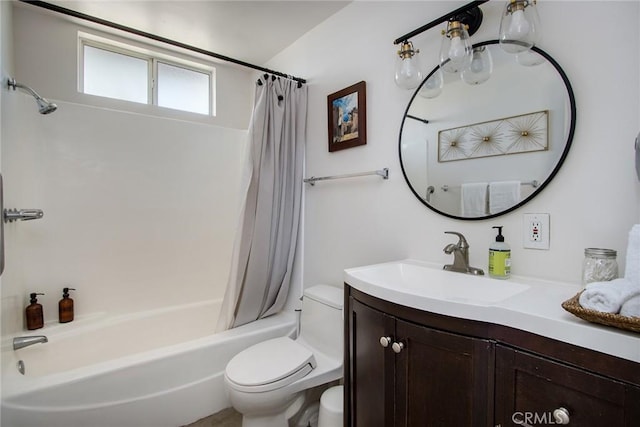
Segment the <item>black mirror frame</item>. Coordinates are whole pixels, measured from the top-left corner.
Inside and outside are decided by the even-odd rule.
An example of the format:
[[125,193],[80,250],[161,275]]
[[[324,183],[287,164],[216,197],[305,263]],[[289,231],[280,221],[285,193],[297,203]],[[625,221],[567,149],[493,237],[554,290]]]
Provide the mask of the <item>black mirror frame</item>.
[[[398,152],[401,167],[404,178],[411,191],[416,197],[421,202],[430,209],[437,213],[450,218],[468,221],[491,219],[506,214],[515,210],[527,203],[539,194],[555,176],[560,169],[566,158],[572,144],[575,131],[576,121],[576,105],[574,93],[570,82],[566,74],[560,65],[547,53],[538,47],[534,46],[532,50],[541,55],[550,63],[552,64],[561,77],[565,85],[569,97],[571,118],[570,126],[565,147],[556,165],[550,174],[533,193],[519,203],[501,212],[480,217],[469,217],[469,218],[453,215],[439,210],[427,203],[415,190],[411,184],[406,173],[402,159],[402,135],[404,124],[412,104],[415,98],[418,94],[422,86],[437,70],[438,65],[429,73],[414,93],[411,98],[404,113],[399,133]],[[490,40],[488,41],[480,42],[473,45],[473,48],[496,44],[500,44],[498,40]]]

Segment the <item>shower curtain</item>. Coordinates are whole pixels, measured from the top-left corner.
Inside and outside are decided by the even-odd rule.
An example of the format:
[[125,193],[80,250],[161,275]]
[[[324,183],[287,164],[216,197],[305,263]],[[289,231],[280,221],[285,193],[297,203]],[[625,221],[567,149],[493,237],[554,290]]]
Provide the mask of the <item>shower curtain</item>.
[[235,244],[229,280],[217,329],[223,330],[241,325],[279,312],[284,305],[289,290],[301,212],[303,155],[306,133],[307,87],[295,81],[264,75],[256,83],[254,108],[250,125],[248,153],[244,178],[246,193]]

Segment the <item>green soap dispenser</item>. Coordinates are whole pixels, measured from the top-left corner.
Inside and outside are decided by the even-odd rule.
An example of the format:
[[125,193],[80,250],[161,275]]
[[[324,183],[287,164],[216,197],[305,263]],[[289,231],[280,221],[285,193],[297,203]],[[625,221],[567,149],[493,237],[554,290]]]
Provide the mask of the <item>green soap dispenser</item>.
[[510,277],[511,269],[511,253],[510,246],[504,242],[504,237],[502,234],[502,226],[495,226],[491,228],[498,229],[498,234],[495,240],[489,247],[489,268],[488,268],[490,277],[498,279],[507,279]]

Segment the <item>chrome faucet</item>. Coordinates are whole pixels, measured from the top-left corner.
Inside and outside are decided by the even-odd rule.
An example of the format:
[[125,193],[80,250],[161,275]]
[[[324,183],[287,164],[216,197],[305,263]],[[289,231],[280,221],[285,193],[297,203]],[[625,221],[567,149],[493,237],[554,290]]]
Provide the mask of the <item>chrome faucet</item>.
[[453,264],[444,265],[443,269],[445,270],[475,275],[484,275],[484,271],[482,269],[469,266],[469,246],[465,237],[461,233],[450,231],[445,231],[445,234],[455,234],[459,239],[456,244],[449,244],[442,250],[447,254],[454,254],[454,260]]
[[13,349],[16,350],[26,347],[30,346],[37,343],[44,343],[48,342],[48,338],[42,334],[37,336],[27,336],[17,337],[13,338]]

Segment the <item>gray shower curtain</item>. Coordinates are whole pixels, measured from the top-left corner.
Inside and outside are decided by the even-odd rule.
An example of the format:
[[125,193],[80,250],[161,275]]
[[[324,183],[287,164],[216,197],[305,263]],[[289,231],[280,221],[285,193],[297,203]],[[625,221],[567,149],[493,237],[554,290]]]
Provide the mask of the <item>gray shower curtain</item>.
[[217,330],[232,328],[279,312],[283,307],[289,290],[301,212],[304,150],[306,131],[307,99],[307,87],[289,79],[275,78],[266,75],[257,80],[254,108],[249,130],[248,169],[245,175],[246,198],[240,216],[240,223],[235,244],[231,270]]

